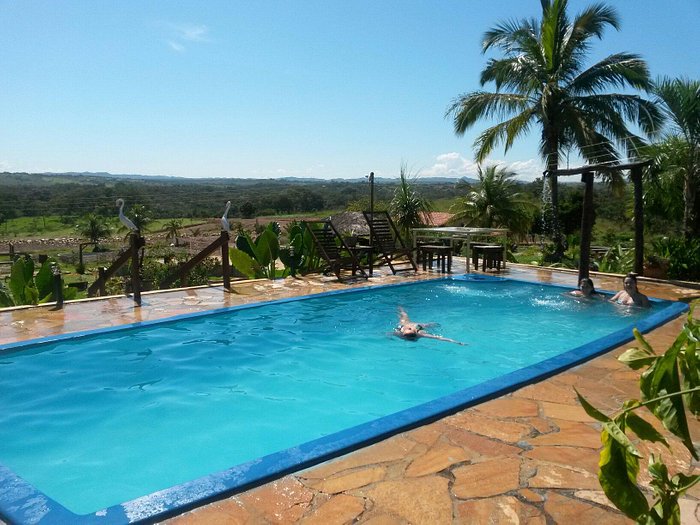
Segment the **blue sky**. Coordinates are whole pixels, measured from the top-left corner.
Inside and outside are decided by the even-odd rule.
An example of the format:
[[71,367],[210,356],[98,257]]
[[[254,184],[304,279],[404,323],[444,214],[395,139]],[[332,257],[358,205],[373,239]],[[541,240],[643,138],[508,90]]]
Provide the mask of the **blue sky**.
[[[0,0],[0,70],[3,78],[0,93],[0,171],[101,171],[194,177],[279,177],[356,178],[371,172],[387,177],[397,177],[401,162],[423,177],[475,175],[472,141],[486,123],[457,138],[443,112],[455,96],[479,88],[478,77],[487,59],[480,51],[482,33],[500,21],[540,15],[538,0],[412,0],[204,1]],[[620,0],[607,2],[617,9],[623,24],[620,32],[608,31],[601,42],[595,42],[591,55],[595,60],[614,52],[627,51],[642,54],[654,75],[700,77],[699,0]],[[491,160],[508,163],[525,179],[531,179],[542,171],[535,132],[505,155],[500,147]],[[572,13],[593,2],[570,0]]]

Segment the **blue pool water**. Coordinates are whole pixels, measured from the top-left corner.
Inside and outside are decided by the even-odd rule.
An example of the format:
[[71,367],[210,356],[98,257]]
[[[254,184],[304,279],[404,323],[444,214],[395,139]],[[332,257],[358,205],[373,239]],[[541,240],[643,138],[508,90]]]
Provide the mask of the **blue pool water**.
[[[0,478],[20,480],[73,513],[100,517],[99,509],[110,507],[266,456],[341,432],[363,435],[372,421],[464,391],[622,331],[631,337],[631,328],[675,304],[657,300],[651,310],[621,307],[605,302],[584,303],[562,296],[563,288],[504,280],[479,281],[444,279],[230,309],[223,312],[33,344],[12,345],[0,354],[0,458]],[[430,331],[468,344],[464,346],[423,338],[414,342],[391,336],[400,304],[416,322],[440,322]],[[126,504],[126,521],[142,516],[143,504],[135,511]]]

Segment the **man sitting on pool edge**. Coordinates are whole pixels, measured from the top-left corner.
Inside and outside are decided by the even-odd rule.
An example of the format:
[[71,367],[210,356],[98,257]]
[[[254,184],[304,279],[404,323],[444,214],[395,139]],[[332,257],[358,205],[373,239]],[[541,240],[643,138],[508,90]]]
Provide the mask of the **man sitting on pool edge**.
[[421,337],[424,337],[449,342],[461,345],[466,345],[464,343],[437,335],[431,334],[424,331],[426,327],[434,326],[436,323],[416,323],[411,321],[403,308],[399,305],[399,323],[392,334],[404,339],[414,341]]

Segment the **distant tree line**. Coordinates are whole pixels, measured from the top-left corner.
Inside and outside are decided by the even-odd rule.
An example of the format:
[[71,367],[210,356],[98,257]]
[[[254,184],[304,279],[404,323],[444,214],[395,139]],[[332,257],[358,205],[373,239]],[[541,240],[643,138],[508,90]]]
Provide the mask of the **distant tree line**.
[[[93,176],[86,176],[2,173],[0,177],[0,213],[5,219],[51,215],[74,217],[91,213],[103,216],[115,215],[115,199],[123,197],[128,207],[136,204],[146,206],[154,217],[197,218],[216,217],[221,215],[226,201],[232,201],[230,216],[252,217],[258,215],[306,213],[344,209],[349,202],[361,200],[369,195],[369,185],[362,181],[313,181],[218,179],[178,179],[170,180],[124,179]],[[427,199],[448,198],[454,196],[454,183],[421,183],[421,191]],[[375,185],[376,199],[390,199],[398,182],[383,182]]]

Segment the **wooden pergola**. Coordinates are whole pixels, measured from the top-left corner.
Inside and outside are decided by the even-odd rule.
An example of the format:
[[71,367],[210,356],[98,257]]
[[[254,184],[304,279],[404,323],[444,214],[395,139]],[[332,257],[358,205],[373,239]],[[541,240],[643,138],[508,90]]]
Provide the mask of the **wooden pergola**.
[[593,222],[593,182],[595,173],[614,172],[629,170],[634,187],[635,256],[634,270],[636,274],[643,275],[644,237],[642,173],[644,168],[652,163],[652,159],[647,159],[617,165],[597,164],[570,169],[558,169],[544,172],[543,176],[564,176],[581,175],[581,180],[585,185],[584,189],[583,206],[581,224],[581,244],[578,281],[589,276],[591,238]]

